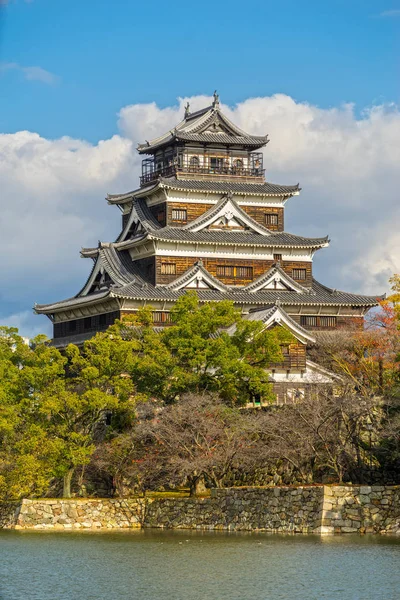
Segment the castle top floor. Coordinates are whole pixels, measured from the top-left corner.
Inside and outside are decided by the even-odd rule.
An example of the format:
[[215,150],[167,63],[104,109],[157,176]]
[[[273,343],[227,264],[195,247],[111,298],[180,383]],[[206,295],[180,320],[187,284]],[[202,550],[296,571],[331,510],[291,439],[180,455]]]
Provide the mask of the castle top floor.
[[165,134],[138,146],[138,153],[151,156],[142,161],[141,187],[161,177],[174,177],[186,179],[202,179],[239,182],[249,182],[260,183],[264,182],[263,154],[257,151],[268,143],[268,136],[256,136],[246,133],[231,122],[221,111],[218,94],[214,93],[213,103],[204,109],[191,113],[189,104],[186,105],[184,118],[176,127]]

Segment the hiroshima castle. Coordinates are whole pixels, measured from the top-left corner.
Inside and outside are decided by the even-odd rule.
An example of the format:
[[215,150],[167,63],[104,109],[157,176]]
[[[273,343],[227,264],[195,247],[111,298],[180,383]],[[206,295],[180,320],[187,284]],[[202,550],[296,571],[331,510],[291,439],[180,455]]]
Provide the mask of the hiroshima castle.
[[133,313],[145,305],[151,306],[155,326],[164,327],[170,324],[170,310],[178,298],[188,290],[195,290],[201,302],[231,300],[246,319],[261,320],[266,327],[283,326],[291,331],[296,341],[283,349],[283,362],[271,366],[271,379],[282,402],[291,399],[294,391],[314,381],[332,381],[332,374],[307,358],[307,346],[315,341],[315,332],[362,325],[364,314],[378,302],[374,297],[340,291],[325,286],[313,277],[313,259],[316,251],[329,245],[328,237],[308,238],[286,232],[284,226],[285,202],[300,193],[299,185],[277,185],[266,180],[261,149],[269,142],[268,137],[249,134],[237,127],[221,111],[218,94],[214,93],[212,105],[192,113],[188,103],[182,121],[165,134],[139,145],[138,152],[144,156],[139,188],[126,193],[107,195],[107,203],[118,206],[122,214],[122,231],[114,242],[100,242],[97,247],[81,249],[81,256],[93,262],[90,274],[82,289],[72,298],[45,305],[35,305],[35,312],[47,315],[54,324],[53,343],[59,348],[71,343],[80,344],[125,315]]

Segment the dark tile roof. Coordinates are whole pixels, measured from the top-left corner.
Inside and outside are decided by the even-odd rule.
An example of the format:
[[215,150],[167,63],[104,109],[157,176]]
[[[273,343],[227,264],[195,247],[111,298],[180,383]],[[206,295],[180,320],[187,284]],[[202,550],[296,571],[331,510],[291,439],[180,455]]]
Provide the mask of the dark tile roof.
[[[176,140],[191,141],[195,141],[215,143],[217,135],[217,141],[222,144],[233,143],[261,147],[268,141],[267,136],[255,136],[247,133],[239,128],[226,117],[220,109],[219,105],[213,105],[191,114],[185,115],[184,119],[168,132],[144,144],[139,144],[137,148],[140,154],[151,154],[158,148]],[[215,133],[206,131],[213,123],[218,123],[226,133]],[[231,138],[237,138],[238,141],[233,142]],[[228,141],[222,141],[224,137]]]
[[299,184],[293,185],[280,185],[267,182],[261,183],[249,183],[225,181],[186,179],[178,179],[175,177],[161,177],[151,185],[123,194],[107,195],[107,201],[111,204],[122,204],[132,201],[134,197],[144,197],[161,188],[166,188],[178,190],[222,194],[231,193],[238,195],[246,195],[250,194],[264,196],[290,196],[300,191]]
[[179,241],[183,243],[190,243],[194,242],[223,245],[240,245],[270,247],[299,247],[318,248],[324,246],[330,242],[328,236],[321,238],[307,238],[283,232],[279,232],[263,235],[248,231],[228,231],[206,230],[195,232],[190,231],[180,228],[166,227],[150,233],[149,237],[156,239],[167,241]]
[[[227,300],[234,301],[237,305],[269,306],[279,302],[283,307],[288,305],[317,306],[321,305],[330,306],[360,306],[369,307],[376,306],[380,298],[330,289],[313,279],[312,293],[301,293],[292,291],[274,290],[262,290],[255,292],[249,292],[242,288],[228,288],[226,292],[215,290],[196,290],[200,300],[204,302]],[[46,305],[35,305],[36,312],[50,314],[56,310],[62,310],[89,303],[118,297],[135,299],[141,301],[175,301],[182,295],[186,293],[186,289],[178,290],[172,290],[166,286],[155,286],[149,283],[143,283],[136,281],[122,286],[113,286],[108,290],[81,297],[75,297],[59,302]]]
[[227,145],[233,145],[250,146],[259,148],[268,143],[268,136],[236,136],[220,133],[193,133],[177,132],[174,137],[178,140],[186,141],[190,141],[202,143],[209,143]]

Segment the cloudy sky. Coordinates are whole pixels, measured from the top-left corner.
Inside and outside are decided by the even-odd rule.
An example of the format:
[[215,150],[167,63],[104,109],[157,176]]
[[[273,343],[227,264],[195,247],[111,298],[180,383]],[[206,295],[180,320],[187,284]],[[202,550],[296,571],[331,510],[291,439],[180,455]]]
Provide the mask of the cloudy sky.
[[309,236],[331,235],[331,247],[316,254],[314,272],[323,283],[346,290],[377,294],[387,291],[387,278],[400,269],[400,123],[397,44],[400,22],[400,6],[375,1],[333,2],[336,8],[318,13],[319,2],[280,2],[254,3],[251,13],[239,18],[239,2],[220,2],[218,8],[199,15],[173,7],[167,14],[166,3],[153,2],[154,14],[121,0],[114,3],[88,1],[83,4],[99,7],[95,15],[74,1],[57,0],[0,0],[2,21],[0,80],[3,92],[0,102],[0,239],[1,260],[0,323],[18,326],[25,335],[51,330],[46,319],[32,314],[33,302],[45,303],[76,294],[85,279],[91,264],[79,258],[79,248],[117,237],[121,218],[118,209],[103,201],[107,192],[115,193],[137,188],[140,164],[135,145],[173,127],[181,118],[188,98],[193,110],[208,105],[213,88],[218,87],[225,112],[240,127],[252,133],[270,135],[264,158],[268,181],[285,184],[301,182],[302,194],[289,200],[286,210],[286,230]]

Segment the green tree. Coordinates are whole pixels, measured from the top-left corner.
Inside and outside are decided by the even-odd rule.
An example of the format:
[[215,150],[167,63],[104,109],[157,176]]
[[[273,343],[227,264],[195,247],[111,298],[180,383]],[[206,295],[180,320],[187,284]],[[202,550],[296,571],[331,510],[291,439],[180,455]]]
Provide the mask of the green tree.
[[[200,305],[196,292],[190,292],[181,297],[171,311],[173,325],[164,329],[160,334],[154,331],[149,319],[149,309],[140,312],[135,322],[137,339],[140,347],[134,358],[130,371],[138,392],[158,398],[168,403],[177,399],[182,393],[207,391],[219,394],[226,402],[242,405],[252,400],[256,395],[265,401],[274,399],[267,369],[271,362],[282,360],[280,345],[292,340],[291,334],[281,327],[265,330],[262,322],[244,320],[230,301],[208,303]],[[128,328],[122,323],[119,330],[121,335],[127,334]]]

